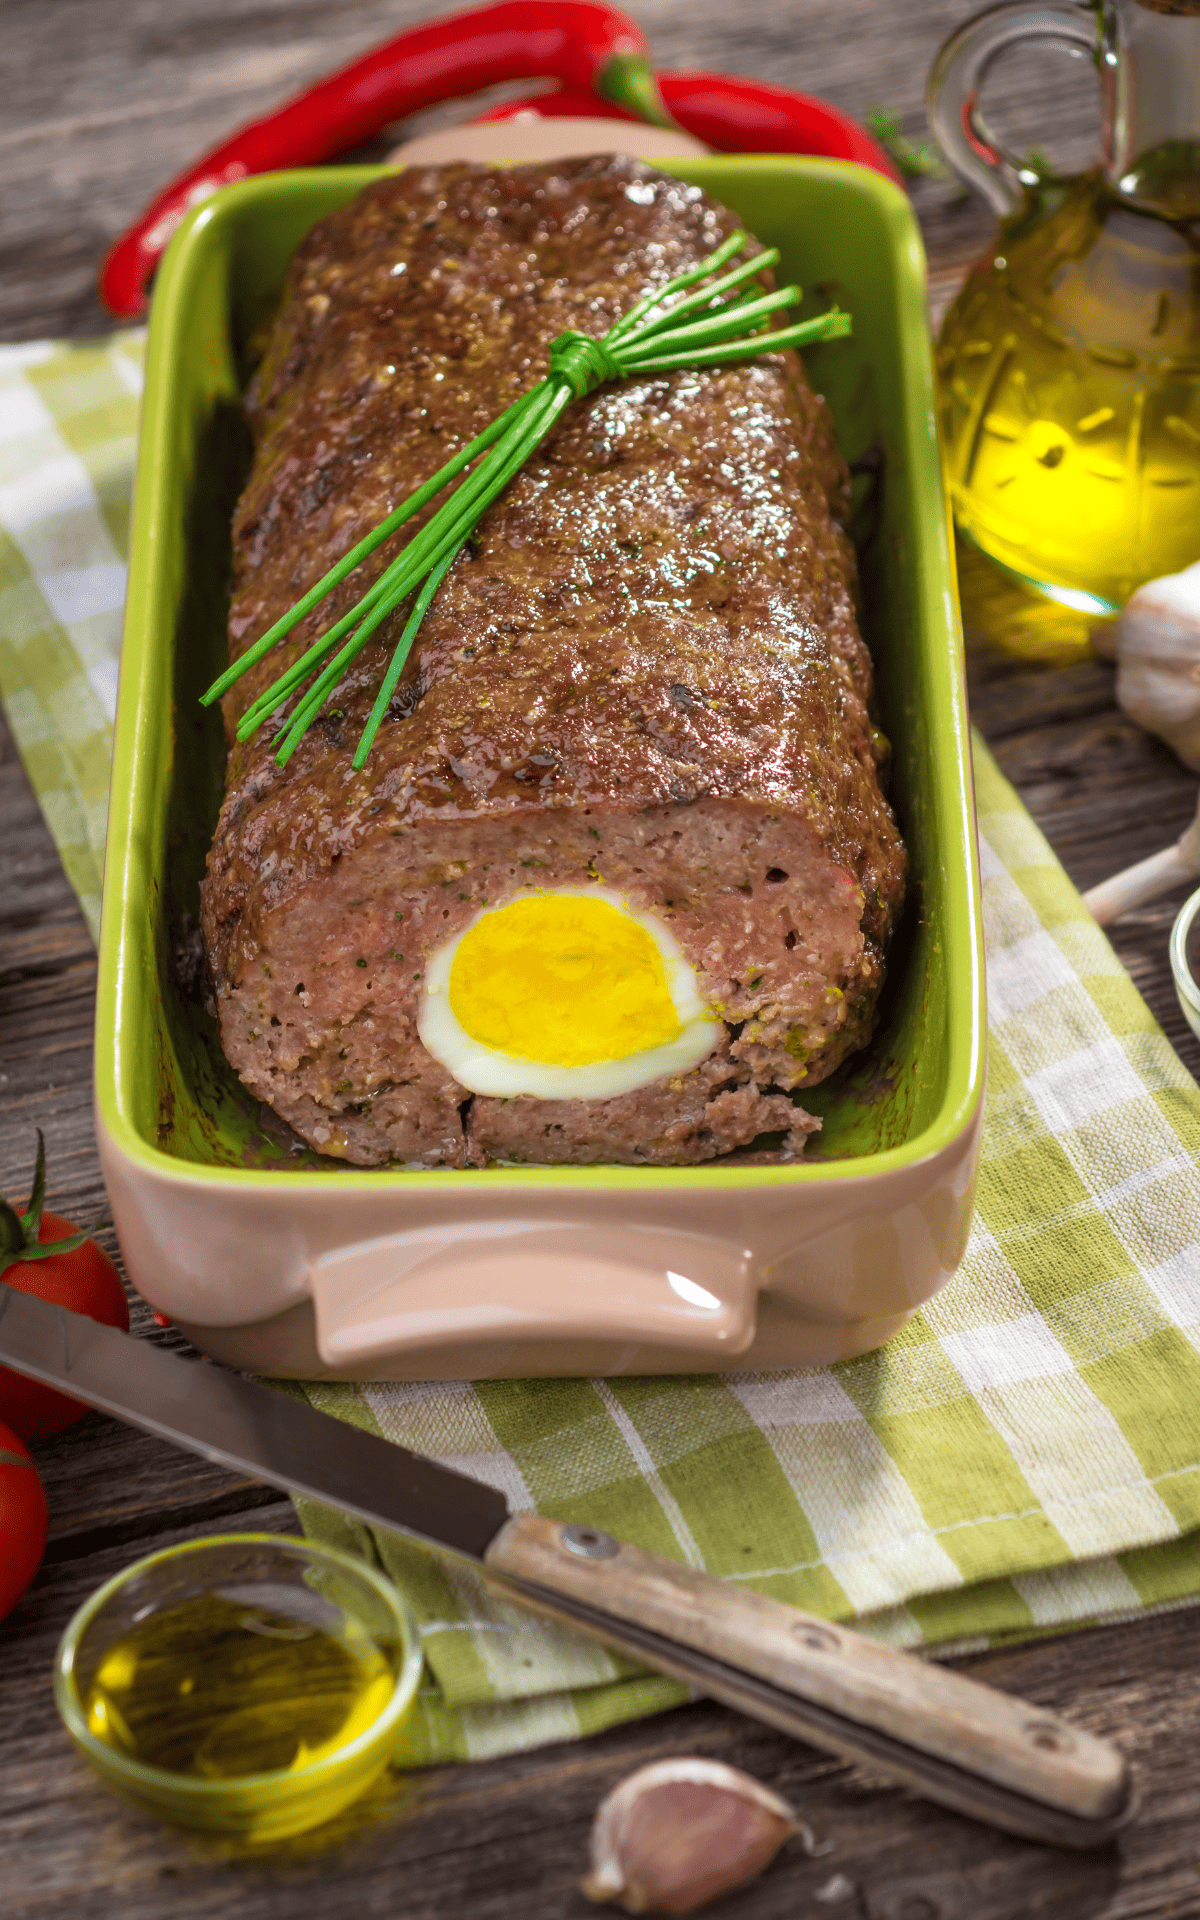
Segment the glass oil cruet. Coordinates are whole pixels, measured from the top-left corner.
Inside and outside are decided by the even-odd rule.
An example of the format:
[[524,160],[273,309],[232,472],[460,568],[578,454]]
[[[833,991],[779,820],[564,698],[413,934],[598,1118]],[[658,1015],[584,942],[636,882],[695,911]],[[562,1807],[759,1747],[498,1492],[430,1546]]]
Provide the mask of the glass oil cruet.
[[[959,546],[965,620],[1011,652],[1047,659],[1078,657],[1097,623],[1116,613],[1137,585],[1200,559],[1200,0],[1100,0],[1096,6],[1017,0],[977,15],[950,38],[937,57],[930,80],[930,120],[953,168],[1002,216],[995,250],[977,263],[945,320],[938,348],[938,390],[947,476]],[[989,66],[1015,42],[1064,42],[1097,62],[1102,84],[1102,165],[1070,179],[1041,175],[1003,149],[982,118],[977,99]]]

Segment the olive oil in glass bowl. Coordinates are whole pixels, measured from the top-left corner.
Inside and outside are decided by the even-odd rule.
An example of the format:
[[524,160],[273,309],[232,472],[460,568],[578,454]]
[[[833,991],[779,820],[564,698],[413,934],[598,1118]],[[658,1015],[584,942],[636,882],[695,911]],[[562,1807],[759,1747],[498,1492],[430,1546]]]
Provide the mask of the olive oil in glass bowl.
[[93,1595],[72,1621],[60,1647],[55,1679],[58,1710],[85,1757],[111,1787],[166,1820],[259,1843],[278,1841],[332,1817],[367,1788],[394,1754],[413,1703],[421,1662],[418,1633],[404,1603],[387,1581],[362,1562],[306,1542],[273,1535],[230,1535],[186,1543],[135,1564]]

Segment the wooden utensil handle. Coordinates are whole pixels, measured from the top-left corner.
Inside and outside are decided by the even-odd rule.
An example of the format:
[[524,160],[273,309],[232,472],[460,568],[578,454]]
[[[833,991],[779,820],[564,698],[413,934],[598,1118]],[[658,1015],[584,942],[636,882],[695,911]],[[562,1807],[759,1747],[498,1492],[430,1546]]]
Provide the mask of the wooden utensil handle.
[[941,1802],[1015,1831],[1079,1847],[1106,1840],[1133,1811],[1128,1765],[1116,1749],[1040,1708],[729,1582],[664,1559],[594,1530],[527,1514],[510,1519],[485,1554],[488,1568],[518,1585],[523,1597],[741,1709],[829,1750],[865,1762]]

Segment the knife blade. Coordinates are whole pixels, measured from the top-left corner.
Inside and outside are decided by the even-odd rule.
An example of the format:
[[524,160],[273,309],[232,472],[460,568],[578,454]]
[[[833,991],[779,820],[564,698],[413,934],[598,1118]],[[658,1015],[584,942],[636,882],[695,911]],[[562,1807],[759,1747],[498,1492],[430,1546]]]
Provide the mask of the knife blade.
[[498,1490],[202,1359],[188,1359],[0,1283],[0,1362],[159,1437],[293,1493],[305,1494],[481,1567],[489,1582],[525,1607],[563,1621],[722,1702],[952,1808],[1030,1838],[1072,1847],[1103,1845],[1133,1815],[1136,1800],[1127,1761],[1112,1746],[1036,1706],[715,1577],[646,1552],[601,1531],[528,1513],[513,1516]]

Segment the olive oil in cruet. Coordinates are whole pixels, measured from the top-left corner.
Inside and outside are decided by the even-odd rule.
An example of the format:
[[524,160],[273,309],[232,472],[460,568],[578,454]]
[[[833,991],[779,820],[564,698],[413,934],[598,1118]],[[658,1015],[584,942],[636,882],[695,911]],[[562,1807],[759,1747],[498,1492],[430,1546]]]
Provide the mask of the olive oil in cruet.
[[[931,118],[950,161],[1003,215],[995,250],[977,264],[945,320],[937,353],[939,405],[947,481],[960,543],[960,578],[965,620],[1011,652],[1059,660],[1082,652],[1096,623],[1112,616],[1140,583],[1200,559],[1200,0],[1108,0],[1099,8],[1020,1],[977,16],[942,48],[931,79]],[[1005,154],[979,118],[975,102],[982,74],[1004,48],[1028,34],[1058,37],[1095,54],[1104,83],[1104,166],[1070,180],[1039,176]]]

